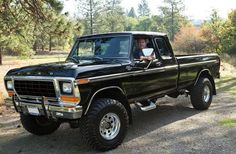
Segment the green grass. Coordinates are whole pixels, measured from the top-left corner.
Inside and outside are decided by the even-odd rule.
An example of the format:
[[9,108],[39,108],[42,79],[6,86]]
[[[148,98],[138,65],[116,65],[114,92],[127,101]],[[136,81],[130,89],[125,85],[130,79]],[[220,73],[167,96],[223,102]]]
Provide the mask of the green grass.
[[220,124],[226,126],[236,126],[236,119],[224,119],[220,121]]
[[234,76],[226,75],[228,76],[224,76],[220,78],[222,79],[216,80],[216,87],[218,92],[225,92],[230,93],[236,100],[236,77]]
[[[220,78],[222,79],[216,80],[216,84],[217,92],[222,92],[231,94],[236,101],[236,76],[228,75],[226,75],[222,77]],[[228,119],[222,119],[219,123],[224,126],[236,126],[236,119],[230,118],[226,118]]]

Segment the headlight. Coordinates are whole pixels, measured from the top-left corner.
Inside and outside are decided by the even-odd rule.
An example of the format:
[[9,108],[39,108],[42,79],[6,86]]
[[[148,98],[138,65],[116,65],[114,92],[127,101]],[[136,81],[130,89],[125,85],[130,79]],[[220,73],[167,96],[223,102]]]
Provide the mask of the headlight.
[[72,85],[73,84],[64,82],[63,84],[62,82],[62,92],[67,94],[71,94],[72,92]]
[[7,81],[6,84],[8,90],[13,90],[13,82],[11,81]]

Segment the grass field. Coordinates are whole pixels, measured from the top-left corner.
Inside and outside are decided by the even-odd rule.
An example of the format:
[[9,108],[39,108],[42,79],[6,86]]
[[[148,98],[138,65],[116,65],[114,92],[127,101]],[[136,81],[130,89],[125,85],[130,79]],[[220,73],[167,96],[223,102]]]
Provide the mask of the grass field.
[[216,81],[217,91],[218,92],[225,92],[230,93],[236,100],[236,76],[231,75],[227,75],[225,76],[224,76],[219,80]]

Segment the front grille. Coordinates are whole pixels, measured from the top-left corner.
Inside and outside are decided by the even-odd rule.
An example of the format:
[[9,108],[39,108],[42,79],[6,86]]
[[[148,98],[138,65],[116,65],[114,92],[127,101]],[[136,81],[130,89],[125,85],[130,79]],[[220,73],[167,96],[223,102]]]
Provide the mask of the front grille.
[[14,87],[16,91],[19,95],[39,96],[52,97],[56,97],[54,86],[53,82],[51,81],[29,81],[15,80],[14,83]]

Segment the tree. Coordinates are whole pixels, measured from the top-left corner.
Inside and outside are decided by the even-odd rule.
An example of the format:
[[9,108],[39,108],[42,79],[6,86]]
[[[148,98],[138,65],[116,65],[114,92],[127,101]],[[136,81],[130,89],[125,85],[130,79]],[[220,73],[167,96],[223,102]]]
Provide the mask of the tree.
[[236,9],[233,10],[229,13],[228,18],[229,19],[232,26],[235,27],[236,27]]
[[[71,38],[72,40],[73,38],[72,30],[74,25],[73,21],[71,21],[64,15],[59,15],[51,12],[51,21],[47,21],[41,24],[41,26],[36,29],[35,29],[34,33],[35,39],[34,48],[35,52],[40,45],[43,52],[44,51],[44,47],[48,44],[48,50],[51,51],[53,46],[62,46],[64,49],[64,47],[68,41],[69,43]],[[60,44],[57,44],[57,42],[60,42]]]
[[210,16],[210,20],[205,22],[201,28],[201,34],[202,36],[205,40],[207,47],[207,48],[209,51],[213,51],[219,53],[223,50],[224,50],[225,46],[224,37],[225,39],[225,33],[221,33],[224,31],[224,27],[226,24],[226,22],[220,18],[218,13],[217,10],[213,9],[211,14]]
[[[45,20],[51,19],[45,14],[46,10],[50,9],[53,11],[60,11],[63,7],[62,3],[56,0],[34,0],[30,1],[26,0],[1,0],[0,3],[0,54],[1,56],[2,50],[15,51],[26,54],[30,53],[29,52],[30,48],[29,44],[33,44],[32,43],[33,38],[31,34],[33,33],[35,27],[40,26]],[[0,64],[2,63],[2,59],[0,57]]]
[[137,26],[139,22],[138,22],[137,18],[130,17],[126,17],[125,20],[125,25],[124,30],[126,31],[130,31],[137,30],[136,27]]
[[153,20],[151,18],[147,17],[140,17],[139,19],[139,23],[138,24],[135,28],[135,30],[142,31],[151,31],[152,23],[153,25]]
[[99,20],[98,20],[103,8],[103,3],[101,1],[97,0],[80,0],[82,1],[78,1],[78,5],[79,13],[83,17],[82,21],[84,21],[85,29],[85,33],[88,34],[92,34],[97,31],[97,27],[101,26],[100,25]]
[[163,17],[158,15],[153,15],[151,18],[152,21],[151,30],[152,31],[167,32],[165,27],[164,22],[165,19],[161,18]]
[[125,22],[124,12],[121,6],[120,7],[121,1],[119,0],[106,0],[106,5],[105,3],[104,8],[101,14],[100,18],[99,18],[102,23],[101,27],[100,32],[111,32],[122,31],[124,30]]
[[145,0],[141,0],[141,1],[138,5],[138,12],[139,16],[143,17],[144,16],[150,16],[150,10],[148,4],[149,3]]
[[159,8],[161,12],[161,15],[164,20],[163,23],[166,28],[166,30],[170,36],[170,40],[173,41],[176,33],[177,33],[182,25],[186,20],[186,19],[182,14],[183,10],[184,12],[185,7],[182,1],[183,0],[164,0],[164,6],[160,7]]
[[131,7],[130,11],[128,12],[127,16],[130,17],[136,18],[137,16],[135,12],[134,7]]
[[236,54],[236,40],[235,42],[236,38],[236,9],[232,10],[228,15],[228,20],[226,22],[226,26],[224,26],[225,30],[226,38],[225,36],[224,41],[227,40],[228,45],[228,49],[227,47],[226,51],[231,54]]

